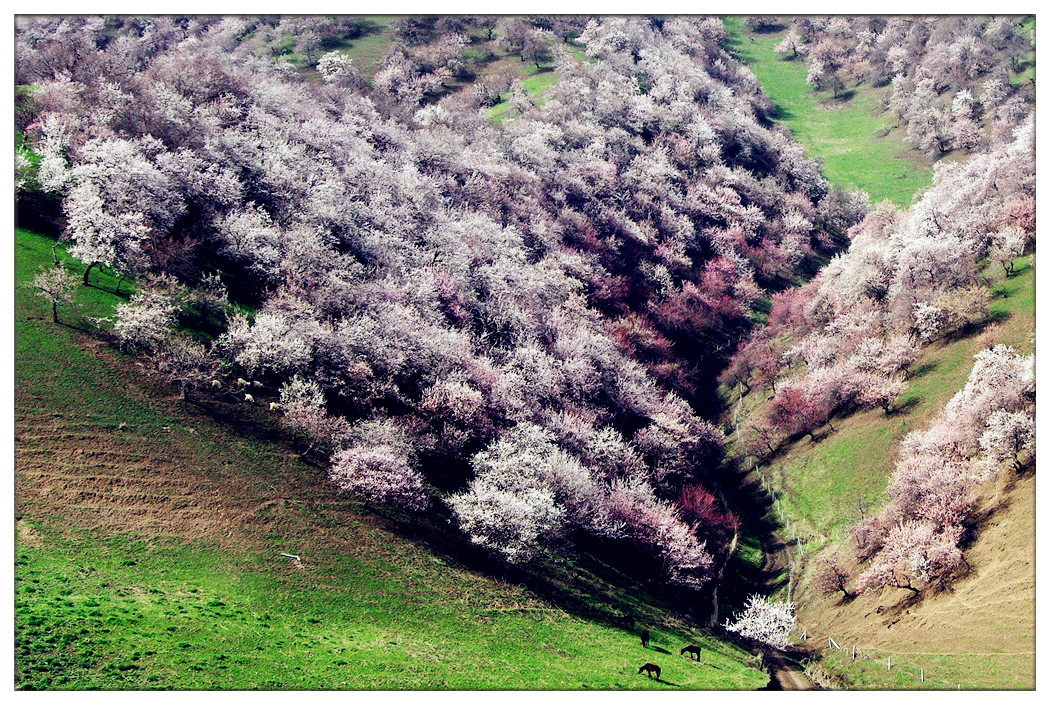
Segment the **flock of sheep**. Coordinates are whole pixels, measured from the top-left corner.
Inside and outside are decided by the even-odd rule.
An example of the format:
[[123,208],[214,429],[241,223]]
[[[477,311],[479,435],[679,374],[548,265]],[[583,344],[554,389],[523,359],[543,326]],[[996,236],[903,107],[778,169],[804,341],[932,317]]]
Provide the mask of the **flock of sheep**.
[[[258,381],[249,381],[239,377],[234,382],[235,387],[241,392],[250,388],[259,389],[263,389],[264,385]],[[243,401],[249,403],[255,403],[255,399],[252,393],[244,391],[243,396]],[[221,380],[213,379],[209,382],[211,387],[218,390],[222,388]],[[280,404],[276,402],[270,402],[268,407],[270,412],[277,412],[280,408]]]

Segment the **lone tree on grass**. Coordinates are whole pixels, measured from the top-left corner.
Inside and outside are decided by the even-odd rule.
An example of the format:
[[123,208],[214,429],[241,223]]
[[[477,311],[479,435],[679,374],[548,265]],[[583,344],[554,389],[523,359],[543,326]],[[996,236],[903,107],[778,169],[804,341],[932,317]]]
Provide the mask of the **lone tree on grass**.
[[778,602],[754,594],[749,597],[744,611],[738,615],[735,621],[731,622],[727,620],[724,626],[729,631],[737,633],[744,637],[781,649],[786,648],[789,644],[788,638],[795,625],[794,606],[791,602]]
[[77,277],[70,272],[61,264],[53,268],[39,272],[34,278],[31,285],[36,290],[36,295],[46,300],[51,304],[54,323],[59,323],[57,311],[59,306],[67,306],[72,304],[74,299],[74,292],[77,282]]
[[192,392],[207,385],[214,377],[218,368],[218,361],[211,357],[202,344],[179,336],[171,335],[150,357],[154,373],[179,388],[181,399],[188,400]]

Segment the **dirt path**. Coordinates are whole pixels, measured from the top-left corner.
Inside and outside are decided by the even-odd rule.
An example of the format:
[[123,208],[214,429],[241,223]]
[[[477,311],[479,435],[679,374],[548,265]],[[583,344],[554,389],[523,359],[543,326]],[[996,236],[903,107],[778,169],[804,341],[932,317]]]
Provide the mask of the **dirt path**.
[[[763,666],[770,676],[770,682],[765,690],[812,690],[817,687],[803,672],[796,660],[802,657],[801,653],[770,649],[763,654]],[[764,534],[760,536],[765,557],[763,567],[755,587],[764,594],[768,594],[780,584],[790,564],[790,547],[776,534]]]
[[[758,534],[764,556],[763,565],[753,583],[754,591],[767,596],[784,585],[791,561],[790,547],[766,520],[767,509],[762,500],[762,496],[753,478],[742,470],[720,480],[721,492],[725,495],[733,511]],[[817,687],[804,673],[796,661],[803,657],[803,653],[769,649],[762,654],[764,669],[771,675],[767,690],[811,690]]]
[[812,690],[817,688],[813,682],[809,680],[795,662],[782,651],[773,650],[766,653],[764,660],[764,667],[770,675],[770,681],[764,690]]

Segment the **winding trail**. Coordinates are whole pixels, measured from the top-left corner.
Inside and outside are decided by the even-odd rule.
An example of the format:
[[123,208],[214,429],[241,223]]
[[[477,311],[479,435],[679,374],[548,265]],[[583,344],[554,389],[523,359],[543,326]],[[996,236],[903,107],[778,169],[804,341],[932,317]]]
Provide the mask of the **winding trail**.
[[[762,566],[751,586],[755,593],[769,595],[784,585],[791,562],[790,546],[776,531],[767,518],[768,506],[763,500],[762,491],[752,475],[741,467],[719,479],[718,488],[732,509],[758,536],[764,557]],[[809,654],[803,649],[794,648],[783,650],[768,647],[760,651],[763,668],[771,677],[765,690],[810,690],[818,688],[805,674],[797,662]],[[717,606],[717,592],[712,599]]]

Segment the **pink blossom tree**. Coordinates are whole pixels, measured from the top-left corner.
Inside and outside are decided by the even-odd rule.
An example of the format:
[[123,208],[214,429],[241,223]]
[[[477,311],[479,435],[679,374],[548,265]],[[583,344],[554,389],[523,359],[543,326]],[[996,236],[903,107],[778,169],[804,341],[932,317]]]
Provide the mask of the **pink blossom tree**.
[[341,490],[358,492],[368,501],[384,504],[411,511],[424,511],[429,503],[429,496],[421,476],[404,458],[389,446],[356,446],[338,452],[332,456],[329,475]]
[[962,527],[950,526],[939,532],[931,523],[919,521],[900,522],[889,531],[882,549],[872,560],[870,566],[858,577],[857,588],[864,592],[873,592],[888,586],[906,589],[916,595],[924,588],[950,579],[965,563],[957,544],[962,534]]
[[836,560],[825,558],[821,560],[814,579],[814,585],[822,594],[831,595],[841,592],[844,598],[848,600],[856,596],[848,587],[850,574],[842,564]]

